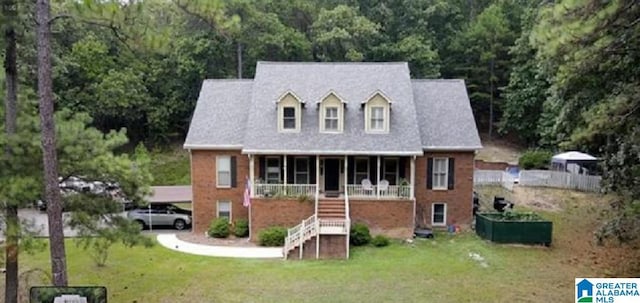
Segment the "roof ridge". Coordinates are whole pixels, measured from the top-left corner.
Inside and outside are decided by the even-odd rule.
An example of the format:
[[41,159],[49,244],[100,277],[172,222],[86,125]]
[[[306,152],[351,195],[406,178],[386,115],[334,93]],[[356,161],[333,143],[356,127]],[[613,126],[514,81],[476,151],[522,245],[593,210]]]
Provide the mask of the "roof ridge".
[[412,82],[463,82],[466,80],[462,79],[411,79]]
[[405,65],[409,64],[406,61],[380,62],[325,62],[303,61],[258,61],[257,64],[274,65]]
[[255,80],[253,79],[246,79],[228,78],[218,79],[214,78],[210,78],[208,79],[204,79],[203,82],[252,82]]

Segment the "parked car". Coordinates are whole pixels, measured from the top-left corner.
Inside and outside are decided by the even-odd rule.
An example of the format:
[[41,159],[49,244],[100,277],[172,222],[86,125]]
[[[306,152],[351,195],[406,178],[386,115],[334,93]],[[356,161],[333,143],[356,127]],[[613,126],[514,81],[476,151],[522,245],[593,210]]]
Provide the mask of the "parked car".
[[155,226],[172,226],[178,230],[182,230],[191,225],[192,221],[191,216],[186,214],[176,213],[175,211],[167,209],[143,208],[139,208],[127,212],[127,217],[132,220],[140,224],[143,229]]
[[192,211],[188,209],[184,209],[177,206],[171,203],[156,202],[154,203],[150,203],[150,205],[149,206],[141,207],[139,208],[144,209],[149,208],[159,210],[170,210],[176,213],[180,214],[184,214],[190,216],[192,216]]

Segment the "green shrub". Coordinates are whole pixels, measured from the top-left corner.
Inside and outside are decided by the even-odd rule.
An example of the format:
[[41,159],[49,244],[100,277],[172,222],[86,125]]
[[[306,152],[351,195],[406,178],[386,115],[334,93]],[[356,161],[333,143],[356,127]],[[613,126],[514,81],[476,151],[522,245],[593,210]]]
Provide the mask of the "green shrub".
[[519,160],[519,164],[520,168],[525,170],[532,169],[547,169],[549,165],[552,156],[552,152],[541,150],[530,150],[521,155]]
[[390,244],[390,240],[386,237],[382,235],[378,235],[374,237],[373,237],[371,241],[372,244],[377,247],[382,247],[387,246]]
[[210,226],[208,231],[208,235],[215,238],[225,238],[229,236],[230,232],[229,226],[229,222],[227,218],[218,218],[214,220],[213,220]]
[[354,245],[355,246],[359,246],[368,244],[371,240],[371,236],[369,230],[369,228],[364,224],[360,223],[356,223],[351,227],[350,236],[350,244]]
[[258,238],[259,242],[259,245],[264,246],[283,246],[284,244],[285,238],[287,234],[287,229],[283,227],[269,227],[259,232]]
[[248,220],[244,219],[240,219],[235,221],[234,231],[234,235],[237,237],[247,237],[249,234],[249,229]]

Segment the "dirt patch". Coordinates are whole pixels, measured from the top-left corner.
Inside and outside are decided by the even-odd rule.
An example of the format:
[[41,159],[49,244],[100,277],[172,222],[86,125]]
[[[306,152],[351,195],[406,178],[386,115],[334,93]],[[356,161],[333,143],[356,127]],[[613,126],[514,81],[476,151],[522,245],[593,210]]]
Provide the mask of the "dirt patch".
[[505,141],[495,139],[490,141],[483,138],[482,143],[483,147],[476,155],[476,159],[492,162],[506,162],[512,164],[517,164],[520,156],[522,152],[521,148]]
[[248,238],[237,238],[231,235],[227,238],[214,238],[210,237],[205,234],[197,234],[192,232],[190,233],[181,233],[176,235],[178,239],[188,242],[192,243],[208,245],[217,246],[223,246],[246,247],[257,247],[256,244],[248,241]]

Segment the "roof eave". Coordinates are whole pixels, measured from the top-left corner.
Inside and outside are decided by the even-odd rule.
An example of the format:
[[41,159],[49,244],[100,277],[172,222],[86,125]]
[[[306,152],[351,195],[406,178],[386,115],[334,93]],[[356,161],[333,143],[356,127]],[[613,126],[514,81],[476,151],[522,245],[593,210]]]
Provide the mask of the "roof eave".
[[193,150],[238,150],[242,149],[243,145],[226,145],[220,144],[222,145],[202,144],[184,144],[182,149]]
[[361,156],[379,155],[384,156],[419,156],[423,155],[423,151],[330,151],[308,150],[273,150],[251,149],[243,149],[242,152],[244,154],[254,154],[277,155],[315,155],[338,156],[350,155]]
[[480,144],[476,146],[424,146],[423,149],[425,151],[474,151],[479,150],[483,148]]

